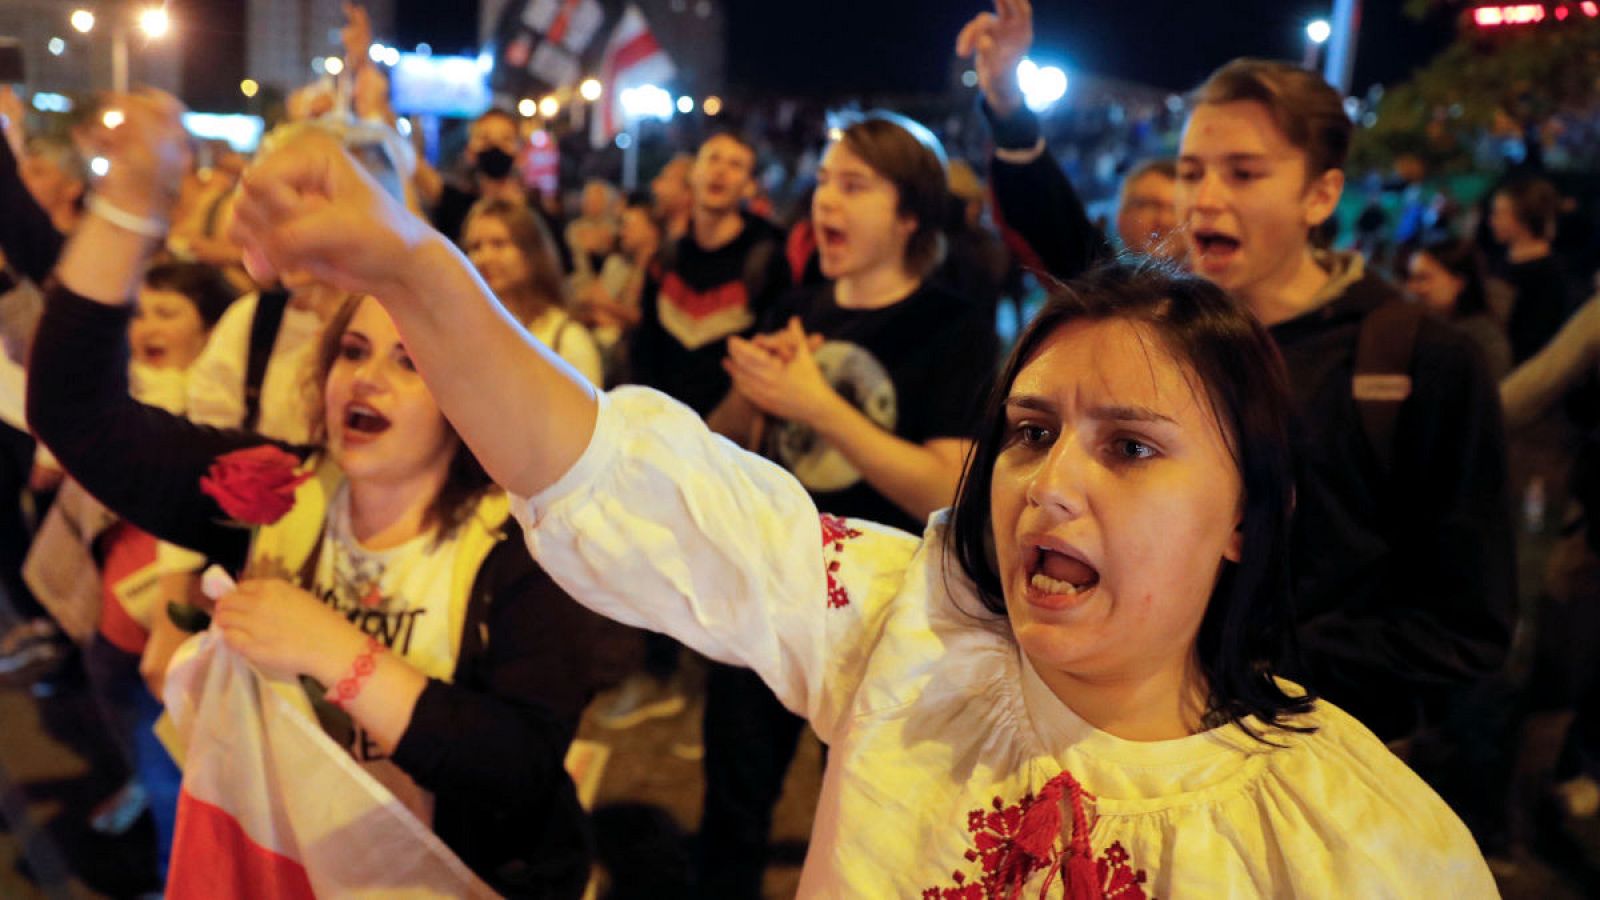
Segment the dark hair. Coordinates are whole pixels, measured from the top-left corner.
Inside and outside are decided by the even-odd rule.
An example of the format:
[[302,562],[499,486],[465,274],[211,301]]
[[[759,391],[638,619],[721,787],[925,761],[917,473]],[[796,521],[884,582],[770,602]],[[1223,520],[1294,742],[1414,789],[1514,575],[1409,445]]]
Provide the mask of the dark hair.
[[944,229],[949,201],[945,154],[937,138],[924,126],[904,116],[888,111],[876,110],[864,114],[850,113],[836,114],[830,118],[830,133],[876,173],[893,184],[898,194],[897,214],[915,219],[917,224],[907,243],[905,254],[909,269],[924,277],[941,263],[944,251]]
[[1557,220],[1562,204],[1561,195],[1550,181],[1539,177],[1519,177],[1509,181],[1497,189],[1496,193],[1507,197],[1511,204],[1516,219],[1538,239],[1551,241],[1555,237]]
[[[494,486],[486,471],[446,417],[445,424],[457,444],[449,462],[445,480],[427,511],[427,523],[437,529],[436,542],[443,542],[470,516],[479,499]],[[331,369],[338,356],[341,339],[366,296],[349,296],[341,304],[324,328],[317,351],[315,389],[320,399]],[[318,441],[326,441],[324,403],[317,402],[313,425],[313,433]]]
[[993,523],[990,498],[994,466],[1006,442],[1005,401],[1017,376],[1050,336],[1077,321],[1126,321],[1142,328],[1197,379],[1236,462],[1243,486],[1240,562],[1223,564],[1196,636],[1196,657],[1209,686],[1207,725],[1232,722],[1260,738],[1243,720],[1252,714],[1275,729],[1304,730],[1284,720],[1311,708],[1313,697],[1288,695],[1274,680],[1274,670],[1295,651],[1289,562],[1291,514],[1294,502],[1294,474],[1288,436],[1290,397],[1284,363],[1265,328],[1220,288],[1169,264],[1145,260],[1106,265],[1072,282],[1054,285],[1044,306],[1020,336],[988,400],[952,512],[947,550],[953,553],[989,611],[1004,615],[1005,599],[992,544]]
[[[754,173],[760,154],[752,140],[741,132],[731,129],[719,129],[709,134],[697,147],[696,153],[714,140],[721,139],[727,139],[737,144],[750,154],[752,162],[751,168]],[[662,166],[663,170],[675,162],[676,157]]]
[[491,107],[472,120],[472,124],[474,125],[492,118],[500,118],[505,120],[510,123],[515,127],[519,127],[520,123],[519,118],[507,110],[497,107]]
[[1462,239],[1448,239],[1429,243],[1414,252],[1425,254],[1463,282],[1463,286],[1456,298],[1453,313],[1454,317],[1464,317],[1488,312],[1485,265],[1481,252],[1473,241]]
[[203,263],[174,261],[154,264],[145,272],[143,284],[153,290],[174,292],[186,297],[195,308],[207,331],[213,328],[224,312],[238,298],[238,293],[217,268]]
[[1143,160],[1127,172],[1122,181],[1123,188],[1148,175],[1157,175],[1175,181],[1177,177],[1177,168],[1174,160],[1163,158]]
[[1227,63],[1212,74],[1191,95],[1192,104],[1220,104],[1249,101],[1263,104],[1275,124],[1293,145],[1307,154],[1307,177],[1315,177],[1327,171],[1343,168],[1351,146],[1353,127],[1339,92],[1314,72],[1286,62],[1241,58]]
[[529,282],[526,290],[518,292],[515,296],[497,298],[524,326],[548,307],[566,308],[568,304],[568,289],[554,240],[540,217],[531,211],[525,203],[501,198],[491,198],[480,201],[472,207],[463,223],[463,236],[474,220],[481,217],[489,217],[503,223],[509,237],[529,268]]

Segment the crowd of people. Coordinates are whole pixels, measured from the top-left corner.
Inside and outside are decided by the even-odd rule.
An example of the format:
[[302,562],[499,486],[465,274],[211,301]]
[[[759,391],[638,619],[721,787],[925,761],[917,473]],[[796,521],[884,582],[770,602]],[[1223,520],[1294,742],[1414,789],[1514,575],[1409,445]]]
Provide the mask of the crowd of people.
[[[684,667],[705,665],[703,744],[671,748],[703,763],[706,788],[693,874],[699,896],[760,897],[774,808],[806,726],[826,745],[826,765],[800,891],[805,896],[1494,896],[1492,868],[1518,840],[1509,790],[1518,716],[1544,703],[1578,711],[1548,792],[1572,816],[1600,815],[1600,680],[1548,681],[1596,636],[1540,634],[1532,677],[1509,663],[1536,591],[1516,583],[1529,532],[1561,532],[1551,572],[1568,599],[1594,600],[1600,464],[1590,383],[1600,372],[1600,301],[1589,301],[1595,261],[1559,253],[1560,192],[1533,172],[1505,179],[1490,195],[1482,230],[1463,220],[1381,262],[1327,245],[1354,130],[1340,93],[1293,64],[1241,59],[1223,64],[1188,97],[1175,157],[1150,159],[1121,174],[1112,221],[1098,223],[1015,82],[1033,33],[1028,0],[997,0],[956,38],[977,75],[990,148],[980,176],[915,119],[887,110],[836,116],[816,157],[811,195],[791,222],[759,213],[761,149],[733,128],[666,162],[638,195],[596,178],[574,187],[572,208],[523,184],[521,122],[498,108],[473,120],[459,165],[436,171],[397,136],[357,9],[347,30],[350,97],[301,94],[252,162],[187,137],[174,99],[150,92],[113,97],[77,147],[30,138],[15,95],[0,96],[0,246],[6,265],[0,304],[0,529],[0,678],[46,693],[80,666],[126,765],[127,784],[95,808],[93,828],[115,834],[149,809],[166,873],[182,771],[153,732],[171,659],[208,628],[266,678],[303,686],[324,731],[492,889],[507,896],[580,897],[592,880],[594,837],[564,761],[583,715],[612,730],[694,709]],[[275,464],[288,474],[253,502],[229,471]],[[238,587],[209,597],[199,573],[214,564],[238,576]],[[1012,341],[996,333],[997,309],[1010,296],[1023,323]],[[1022,313],[1023,277],[1045,295]],[[110,164],[89,178],[80,148]]]

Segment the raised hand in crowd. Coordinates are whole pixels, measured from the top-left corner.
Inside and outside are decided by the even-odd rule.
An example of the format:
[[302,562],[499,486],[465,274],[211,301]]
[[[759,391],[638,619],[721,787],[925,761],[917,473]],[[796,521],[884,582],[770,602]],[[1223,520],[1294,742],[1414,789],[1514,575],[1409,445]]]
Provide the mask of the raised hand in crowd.
[[302,270],[316,279],[351,293],[372,293],[389,300],[395,296],[403,275],[401,263],[434,232],[348,157],[335,137],[307,132],[281,151],[267,154],[244,173],[240,198],[236,205],[232,236],[245,247],[244,262],[252,277],[267,284],[282,271]]
[[980,13],[962,29],[957,40],[957,55],[973,58],[980,89],[998,117],[1003,119],[1021,107],[1023,100],[1016,73],[1017,66],[1031,45],[1033,36],[1031,3],[1027,0],[995,0],[995,12]]
[[[330,137],[307,133],[264,155],[245,175],[231,235],[245,248],[246,265],[256,279],[269,278],[276,272],[298,269],[346,291],[376,296],[392,316],[414,362],[443,409],[494,480],[513,493],[529,495],[549,485],[570,468],[588,444],[597,410],[593,388],[552,352],[538,344],[495,299],[457,247],[387,193]],[[539,410],[542,418],[565,424],[560,428],[506,429],[506,409]],[[499,384],[503,390],[484,391],[485,384]]]
[[191,144],[182,124],[183,105],[169,95],[155,91],[109,95],[100,117],[80,129],[76,136],[86,150],[109,161],[107,173],[99,179],[87,204],[95,214],[85,218],[79,230],[80,240],[68,243],[56,274],[67,288],[86,298],[115,305],[127,302],[138,289],[149,244],[164,238],[185,177],[192,164]]

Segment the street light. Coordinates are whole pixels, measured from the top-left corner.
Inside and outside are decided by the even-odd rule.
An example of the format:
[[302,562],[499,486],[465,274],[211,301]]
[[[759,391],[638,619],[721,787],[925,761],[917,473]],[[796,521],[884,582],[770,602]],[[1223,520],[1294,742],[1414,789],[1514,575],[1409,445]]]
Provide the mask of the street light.
[[1041,112],[1059,100],[1065,95],[1068,85],[1068,78],[1063,70],[1055,66],[1039,66],[1029,59],[1024,58],[1018,65],[1017,70],[1018,83],[1022,92],[1026,106],[1035,112]]
[[537,104],[530,98],[524,98],[518,102],[517,110],[524,118],[532,118],[537,112]]
[[330,75],[336,77],[344,71],[344,64],[341,58],[334,56],[328,56],[324,61],[324,70]]
[[701,107],[706,115],[714,117],[720,114],[723,107],[723,102],[720,97],[714,95],[706,98]]
[[694,109],[695,103],[692,97],[685,95],[678,98],[676,104],[678,112],[686,115],[692,113]]
[[1320,49],[1331,37],[1332,29],[1331,23],[1325,19],[1318,18],[1311,21],[1305,26],[1305,33],[1307,41],[1304,58],[1304,67],[1308,69],[1315,69]]
[[95,24],[95,17],[93,13],[86,9],[78,9],[72,12],[69,20],[72,27],[80,33],[87,33],[91,31]]
[[581,97],[586,101],[591,103],[597,101],[601,96],[603,91],[603,87],[600,81],[594,78],[587,78],[582,81],[578,87],[578,91]]
[[159,38],[165,36],[170,28],[170,18],[165,8],[152,6],[146,8],[140,12],[138,20],[139,28],[148,38]]
[[255,80],[247,78],[240,82],[240,87],[241,93],[247,98],[252,98],[256,96],[259,91],[259,85]]
[[673,100],[666,90],[654,84],[646,84],[625,89],[620,94],[621,105],[626,116],[634,119],[653,118],[665,121],[672,117],[674,108]]
[[553,95],[548,95],[541,99],[538,105],[538,111],[540,115],[547,119],[552,119],[559,113],[560,103],[558,99]]

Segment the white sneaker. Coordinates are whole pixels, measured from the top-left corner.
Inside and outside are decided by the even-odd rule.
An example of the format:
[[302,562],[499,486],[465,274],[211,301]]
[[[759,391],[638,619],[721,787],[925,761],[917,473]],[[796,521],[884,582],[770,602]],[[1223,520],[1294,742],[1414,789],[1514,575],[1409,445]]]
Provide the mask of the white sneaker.
[[595,715],[596,724],[609,729],[627,729],[653,718],[670,718],[682,712],[687,707],[687,700],[674,684],[661,682],[647,675],[639,674],[628,677],[618,688],[614,699],[609,706]]

